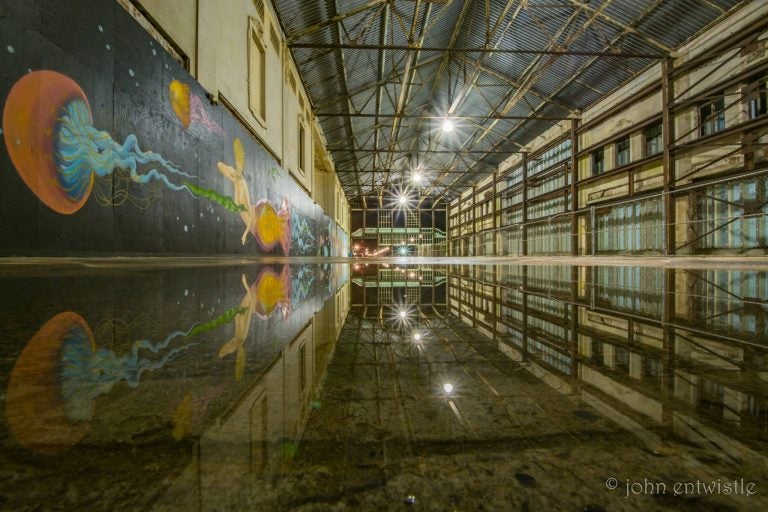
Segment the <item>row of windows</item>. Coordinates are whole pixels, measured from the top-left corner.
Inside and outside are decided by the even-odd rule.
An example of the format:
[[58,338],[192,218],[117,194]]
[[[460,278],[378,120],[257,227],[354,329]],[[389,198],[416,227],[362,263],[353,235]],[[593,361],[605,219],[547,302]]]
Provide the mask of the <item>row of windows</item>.
[[[768,80],[765,75],[752,78],[742,89],[744,91],[743,100],[747,117],[753,119],[768,114],[768,102],[766,95]],[[726,101],[724,95],[698,107],[699,124],[698,129],[700,136],[707,136],[726,129],[725,111]],[[529,162],[529,175],[535,175],[571,157],[571,139],[566,140],[542,153],[540,157]],[[659,155],[663,150],[663,127],[660,121],[641,129],[642,140],[641,147],[644,158]],[[630,135],[614,142],[615,168],[629,165],[633,160],[633,151]],[[557,175],[529,188],[528,193],[529,199],[562,187],[569,183],[568,177]],[[591,172],[593,176],[603,174],[606,170],[606,145],[590,153]],[[522,182],[522,167],[518,166],[507,174],[506,178],[497,185],[497,192],[501,192]],[[496,207],[503,209],[522,203],[522,191],[518,190],[511,194],[505,194],[500,197]],[[505,216],[514,218],[504,219],[503,225],[519,222],[520,211],[510,212]],[[650,245],[652,249],[657,249],[655,241],[651,244],[644,242],[638,243],[637,249],[643,250]],[[738,246],[760,246],[759,242],[749,240],[739,242]],[[710,245],[716,247],[723,245],[718,237],[722,233],[716,233],[710,237],[716,241]],[[738,222],[731,229],[738,229]]]
[[[699,120],[699,136],[704,137],[725,130],[726,126],[725,112],[726,108],[724,92],[721,92],[716,99],[707,102],[699,106],[698,110]],[[748,85],[744,87],[747,116],[750,120],[768,114],[768,103],[766,95],[768,84],[765,75],[751,79]],[[654,156],[662,152],[663,148],[662,135],[662,123],[660,122],[647,127],[643,130],[644,150],[644,157]],[[627,136],[616,142],[616,167],[627,165],[632,161],[630,138]],[[605,146],[591,152],[591,165],[592,175],[598,175],[605,172]]]
[[539,157],[528,162],[528,175],[529,177],[549,168],[558,163],[568,160],[571,156],[571,139],[567,139],[559,144],[549,149],[539,156]]
[[[675,204],[686,204],[685,215],[679,215],[672,228],[675,232],[675,253],[686,254],[726,249],[732,251],[763,249],[768,248],[768,205],[765,200],[768,195],[768,177],[762,176],[711,185],[703,189],[685,193],[675,199]],[[657,197],[611,206],[595,214],[594,234],[588,229],[587,233],[596,253],[661,252],[663,248],[664,218],[662,201]],[[570,223],[566,221],[561,223],[543,223],[529,225],[526,231],[529,254],[552,254],[570,251]],[[515,226],[497,233],[498,251],[503,254],[517,254],[521,249],[522,230],[516,225],[522,222],[522,207],[502,213],[501,226]],[[565,208],[564,197],[529,205],[528,210],[530,219],[551,216]]]
[[[662,123],[658,122],[643,129],[644,157],[650,157],[661,153],[663,148],[662,129]],[[616,167],[627,165],[632,161],[631,146],[630,136],[626,136],[615,143],[616,163]],[[605,172],[605,150],[607,146],[604,146],[591,153],[591,168],[593,176],[599,175]]]
[[763,248],[768,247],[768,204],[764,201],[768,194],[768,177],[762,176],[745,180],[714,185],[707,188],[705,193],[698,195],[695,207],[690,214],[690,218],[679,221],[687,223],[687,231],[691,237],[700,236],[695,246],[701,249],[740,249]]
[[[722,91],[715,96],[720,96],[704,104],[699,107],[699,132],[702,137],[716,133],[725,129],[726,127],[725,111],[727,107],[725,101],[725,95]],[[743,88],[746,113],[749,120],[768,114],[768,102],[766,96],[766,92],[768,80],[765,76],[757,76],[751,78],[747,84]]]
[[[266,42],[264,33],[268,31],[270,44],[279,61],[280,58],[280,40],[273,24],[264,14],[263,2],[257,2],[257,17],[251,19],[250,25],[248,51],[248,64],[249,78],[248,82],[249,94],[249,108],[262,127],[267,128],[269,110],[267,102],[266,71]],[[307,169],[307,146],[306,125],[305,102],[302,95],[297,91],[296,78],[292,72],[288,71],[286,78],[292,89],[297,95],[300,106],[300,111],[297,121],[297,160],[299,173],[305,174]]]

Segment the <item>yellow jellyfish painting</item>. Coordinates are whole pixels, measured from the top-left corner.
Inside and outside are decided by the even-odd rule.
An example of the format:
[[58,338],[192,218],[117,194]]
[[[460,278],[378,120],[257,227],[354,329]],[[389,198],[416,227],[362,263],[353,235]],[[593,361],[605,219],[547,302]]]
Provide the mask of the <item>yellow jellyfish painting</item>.
[[178,117],[184,128],[188,128],[190,124],[190,109],[189,98],[190,94],[189,90],[189,86],[177,80],[173,80],[169,86],[170,100],[171,105],[177,117]]
[[222,128],[214,121],[209,116],[204,106],[200,97],[191,92],[188,85],[174,79],[169,85],[169,99],[174,112],[185,129],[189,129],[191,125],[198,125],[205,128],[210,132],[220,136],[224,135]]

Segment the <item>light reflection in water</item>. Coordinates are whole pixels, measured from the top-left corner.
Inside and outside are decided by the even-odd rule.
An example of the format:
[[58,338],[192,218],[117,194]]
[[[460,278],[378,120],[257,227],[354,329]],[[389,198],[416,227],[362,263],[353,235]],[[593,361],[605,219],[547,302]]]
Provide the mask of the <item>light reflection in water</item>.
[[[19,469],[14,485],[1,488],[10,508],[21,509],[33,502],[59,506],[49,492],[52,477],[43,470],[54,459],[68,476],[64,508],[83,508],[88,493],[97,493],[108,508],[218,510],[295,508],[311,502],[359,509],[401,506],[412,496],[426,509],[531,508],[660,510],[677,506],[672,497],[621,494],[626,483],[645,480],[667,484],[740,478],[765,488],[768,352],[768,276],[762,271],[505,265],[443,266],[403,263],[393,266],[288,265],[152,271],[93,275],[82,271],[48,278],[18,276],[1,284],[20,300],[3,308],[7,383],[5,400],[6,459]],[[699,507],[765,508],[763,495],[696,496]],[[98,482],[86,477],[78,467],[109,476]],[[604,487],[608,476],[619,480],[615,492]]]

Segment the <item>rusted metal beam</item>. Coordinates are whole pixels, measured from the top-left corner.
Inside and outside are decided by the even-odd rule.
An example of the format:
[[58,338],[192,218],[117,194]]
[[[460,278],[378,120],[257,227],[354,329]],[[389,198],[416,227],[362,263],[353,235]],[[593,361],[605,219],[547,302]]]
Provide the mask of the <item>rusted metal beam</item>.
[[[621,21],[616,19],[600,10],[590,6],[585,2],[581,0],[569,0],[573,6],[586,12],[597,15],[601,19],[609,23],[624,32],[628,32],[640,38],[650,45],[655,47],[665,54],[671,52],[673,48],[652,37]],[[645,18],[654,9],[648,9],[642,14],[641,18]]]
[[[454,154],[458,153],[465,154],[500,154],[505,155],[521,153],[521,150],[495,150],[491,151],[475,150],[467,150],[457,149],[455,150],[429,150],[428,153],[435,154]],[[344,152],[371,153],[380,152],[384,153],[389,152],[408,154],[408,151],[404,150],[397,150],[391,151],[387,149],[356,148],[358,149],[344,149],[334,150],[334,152]],[[427,152],[422,152],[423,154]]]
[[644,59],[664,59],[664,54],[652,53],[628,52],[569,50],[528,49],[486,48],[481,47],[473,48],[429,47],[416,47],[405,45],[342,44],[334,43],[292,43],[287,46],[292,49],[299,48],[314,49],[369,50],[379,51],[384,50],[388,51],[458,53],[477,53],[486,54],[490,53],[528,55],[582,56],[591,57],[625,58]]
[[381,5],[389,2],[389,0],[370,0],[362,5],[341,13],[337,10],[337,14],[328,19],[310,26],[298,32],[289,35],[288,41],[289,45],[301,38],[315,33],[325,28],[336,25],[345,19],[372,9]]
[[354,113],[338,112],[334,113],[328,112],[314,113],[318,117],[342,117],[365,118],[393,118],[437,120],[443,120],[447,119],[456,120],[486,120],[490,119],[507,120],[539,120],[556,121],[569,120],[575,118],[572,116],[567,117],[557,116],[526,116],[496,115],[455,115],[445,116],[431,115],[409,114],[382,114]]
[[[583,74],[596,60],[598,58],[594,57],[581,65],[578,70],[574,73],[573,78],[577,78]],[[630,32],[633,28],[632,24],[624,27],[624,31],[612,39],[607,45],[609,47],[619,41],[626,33]],[[570,82],[565,82],[551,95],[554,99],[560,92],[568,86]],[[648,8],[645,12],[650,12],[658,6],[663,0],[655,0]],[[514,127],[509,133],[508,137],[511,138],[514,133],[523,128],[524,122]],[[535,113],[541,110],[542,106],[540,106],[533,110]],[[637,23],[643,19],[642,15],[633,23]],[[605,8],[607,3],[600,7]],[[593,13],[592,20],[595,16],[593,9]],[[582,31],[586,27],[582,26]]]
[[[403,114],[410,96],[411,86],[421,53],[419,49],[423,44],[427,32],[427,28],[432,9],[432,4],[428,2],[422,21],[420,34],[418,40],[416,40],[416,33],[417,23],[420,6],[420,0],[416,0],[414,8],[412,22],[409,33],[407,35],[409,44],[405,48],[415,49],[416,53],[409,53],[407,57],[405,68],[402,76],[402,80],[395,110],[395,114]],[[390,148],[398,142],[400,124],[396,116],[389,138]],[[390,180],[388,172],[385,176],[385,187]],[[388,161],[388,167],[393,163],[391,157]],[[398,10],[394,9],[394,14],[398,15],[399,20]]]
[[[352,103],[348,85],[349,83],[346,70],[347,69],[343,50],[338,50],[339,56],[339,61],[341,66],[342,82],[344,87],[344,91],[347,95],[347,108],[350,113],[355,109]],[[334,22],[336,29],[336,36],[340,44],[342,38],[342,34],[341,19]],[[347,125],[348,124],[353,140],[353,146],[359,146],[355,138],[355,130],[351,119],[348,119]],[[359,179],[359,174],[355,174],[355,179],[359,194],[362,195],[362,188]],[[334,0],[334,7],[337,13],[339,12],[339,4],[338,0]],[[356,162],[354,167],[359,171]]]

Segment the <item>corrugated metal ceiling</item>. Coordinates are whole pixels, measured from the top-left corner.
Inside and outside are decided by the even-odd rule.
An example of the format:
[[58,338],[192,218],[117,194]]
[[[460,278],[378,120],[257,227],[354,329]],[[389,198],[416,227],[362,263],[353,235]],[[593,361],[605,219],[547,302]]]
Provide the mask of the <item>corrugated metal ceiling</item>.
[[[319,118],[347,196],[375,196],[406,187],[416,160],[422,166],[425,179],[418,193],[435,198],[453,198],[466,187],[487,176],[489,170],[558,121],[537,117],[568,117],[609,93],[655,62],[657,58],[578,55],[585,52],[655,55],[660,58],[743,1],[739,0],[386,0],[273,0],[316,114]],[[566,55],[455,51],[468,48],[510,50],[551,50],[572,52]],[[456,130],[444,134],[437,119],[424,117],[449,115],[455,119]],[[407,51],[417,46],[441,51]]]

